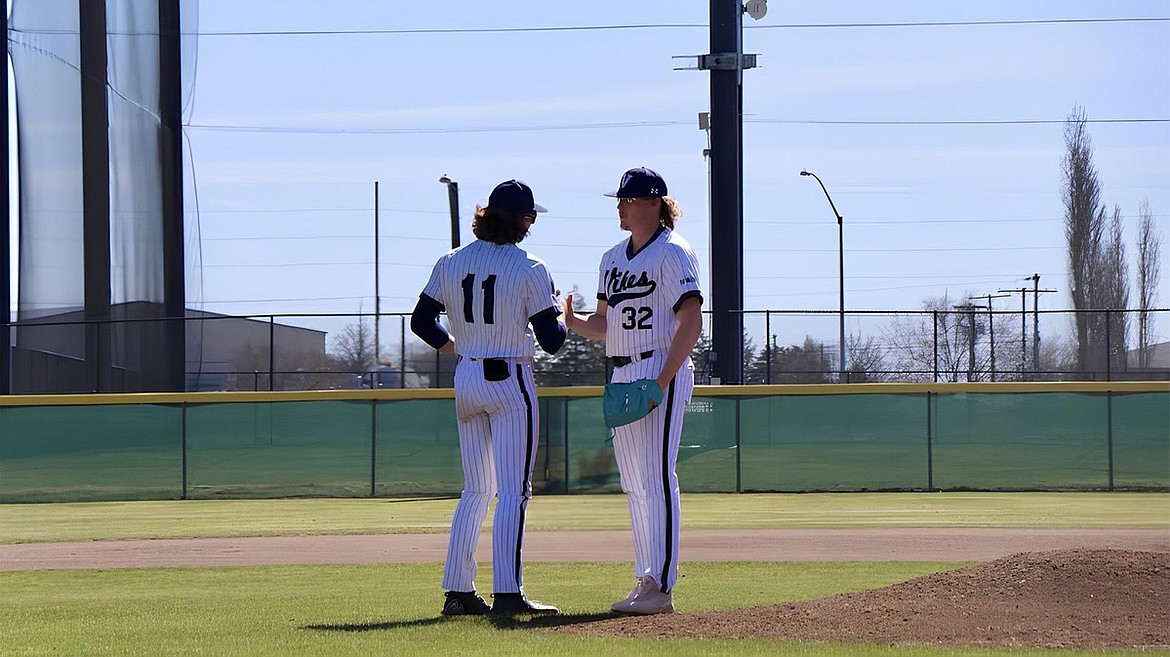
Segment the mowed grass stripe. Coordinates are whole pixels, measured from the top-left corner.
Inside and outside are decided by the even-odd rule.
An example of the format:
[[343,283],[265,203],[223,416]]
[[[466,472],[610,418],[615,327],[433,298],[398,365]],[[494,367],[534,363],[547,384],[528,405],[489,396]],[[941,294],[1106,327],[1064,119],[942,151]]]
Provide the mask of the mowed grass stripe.
[[[688,529],[878,528],[1170,528],[1170,494],[1164,493],[946,493],[713,494],[683,494],[684,526]],[[162,538],[405,533],[446,533],[456,500],[449,498],[379,498],[341,499],[307,499],[112,502],[0,505],[0,543],[13,543]],[[539,494],[528,504],[528,531],[628,529],[628,508],[623,494],[557,496]]]

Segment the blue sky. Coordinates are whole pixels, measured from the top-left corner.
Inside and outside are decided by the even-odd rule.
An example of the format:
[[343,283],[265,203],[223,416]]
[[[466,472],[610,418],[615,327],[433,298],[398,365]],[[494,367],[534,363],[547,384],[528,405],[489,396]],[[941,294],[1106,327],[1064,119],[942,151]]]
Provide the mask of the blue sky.
[[[547,261],[559,287],[593,293],[601,252],[622,238],[609,192],[627,167],[648,166],[659,171],[686,212],[678,230],[694,245],[710,287],[706,138],[696,119],[709,106],[709,76],[674,56],[708,53],[708,2],[471,2],[417,3],[341,0],[327,4],[305,0],[199,0],[199,36],[185,118],[189,160],[187,210],[200,212],[188,235],[189,257],[203,265],[188,282],[193,306],[220,313],[371,312],[374,305],[373,183],[378,180],[382,311],[410,311],[435,261],[450,245],[445,173],[460,184],[464,244],[472,210],[499,180],[527,180],[548,212],[523,245]],[[744,51],[758,54],[758,68],[744,72],[744,168],[745,308],[836,310],[838,226],[816,181],[797,175],[805,167],[821,177],[845,220],[846,307],[869,310],[917,309],[926,298],[1031,286],[1031,275],[1041,274],[1042,309],[1069,308],[1061,199],[1062,122],[1078,104],[1091,120],[1152,120],[1090,124],[1104,202],[1121,205],[1132,260],[1139,202],[1148,200],[1166,245],[1170,195],[1170,22],[1083,22],[922,26],[894,24],[1170,17],[1170,1],[851,2],[771,4],[763,21],[744,18]],[[624,28],[517,31],[476,30],[611,26]],[[1019,308],[1018,297],[996,300],[996,308]]]

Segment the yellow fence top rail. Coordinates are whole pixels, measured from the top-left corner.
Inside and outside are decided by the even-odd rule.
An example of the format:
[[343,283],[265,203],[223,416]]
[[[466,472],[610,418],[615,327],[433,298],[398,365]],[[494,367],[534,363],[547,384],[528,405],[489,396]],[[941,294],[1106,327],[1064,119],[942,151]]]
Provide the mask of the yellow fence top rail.
[[[698,397],[736,397],[743,398],[800,395],[912,394],[1023,393],[1140,393],[1155,392],[1170,393],[1170,382],[1156,381],[1121,382],[1025,382],[806,384],[717,386],[698,385],[693,394]],[[249,402],[352,401],[393,401],[439,399],[453,399],[453,389],[406,388],[402,389],[319,390],[315,391],[263,391],[71,394],[17,395],[0,396],[0,407],[130,404],[211,404]],[[602,386],[579,386],[575,387],[543,387],[538,389],[540,397],[599,397],[602,391]]]

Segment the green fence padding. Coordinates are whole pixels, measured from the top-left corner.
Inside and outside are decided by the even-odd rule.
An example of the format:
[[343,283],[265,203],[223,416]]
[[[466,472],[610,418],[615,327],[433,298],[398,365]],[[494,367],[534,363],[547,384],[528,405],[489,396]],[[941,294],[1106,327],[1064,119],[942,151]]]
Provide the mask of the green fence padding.
[[311,496],[366,496],[370,494],[372,420],[369,402],[328,401],[304,401],[273,403],[240,403],[192,405],[187,411],[187,497],[193,499]]
[[52,407],[4,407],[0,413],[0,502],[100,501],[160,499],[178,499],[182,493],[182,425],[181,408],[177,406],[150,405],[82,406]]
[[[683,492],[758,492],[916,490],[1170,490],[1170,390],[1117,391],[1090,384],[1083,390],[1032,383],[1027,389],[992,384],[965,388],[852,387],[836,392],[832,386],[773,386],[696,396],[687,410],[677,463]],[[427,391],[332,395],[328,393],[228,393],[224,395],[85,396],[46,397],[21,405],[21,397],[0,397],[0,503],[103,500],[458,495],[463,483],[453,399]],[[608,493],[621,491],[610,436],[601,419],[600,395],[574,393],[540,396],[540,442],[533,479],[535,493]]]
[[1131,394],[1115,394],[1112,398],[1112,431],[1113,485],[1118,488],[1152,489],[1165,488],[1170,480],[1170,404],[1166,395],[1154,393],[1135,393]]
[[742,488],[746,491],[858,491],[924,489],[928,483],[925,396],[913,395],[898,396],[865,394],[774,397],[742,400],[741,431]]
[[458,433],[454,413],[454,400],[414,400],[377,402],[377,433],[375,467],[375,494],[381,496],[444,495],[458,494],[462,488],[462,473]]
[[933,455],[935,487],[944,490],[1017,490],[1104,489],[1108,487],[1107,399],[1105,395],[1077,393],[1033,393],[1025,395],[989,395],[961,394],[937,396],[934,401],[934,422]]

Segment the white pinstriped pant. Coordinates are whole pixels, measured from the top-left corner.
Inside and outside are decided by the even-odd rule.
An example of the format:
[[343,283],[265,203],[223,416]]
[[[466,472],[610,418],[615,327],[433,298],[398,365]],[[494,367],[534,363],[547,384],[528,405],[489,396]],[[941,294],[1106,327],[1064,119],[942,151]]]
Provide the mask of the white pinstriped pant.
[[442,585],[445,590],[474,591],[477,566],[474,549],[492,497],[499,495],[493,521],[493,593],[513,593],[522,591],[522,547],[527,502],[531,495],[531,477],[535,463],[539,434],[539,411],[531,361],[508,359],[510,377],[496,383],[483,380],[483,361],[464,358],[456,366],[454,383],[464,487],[453,517]]
[[[694,383],[693,365],[688,359],[665,391],[661,404],[645,417],[633,423],[615,428],[613,444],[620,475],[621,487],[628,499],[635,555],[634,564],[635,578],[651,574],[664,591],[671,591],[678,579],[680,536],[680,492],[676,469],[685,410],[691,399]],[[657,354],[649,359],[615,369],[613,379],[620,382],[656,377],[666,354]]]

